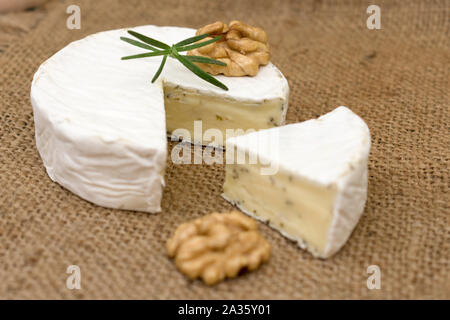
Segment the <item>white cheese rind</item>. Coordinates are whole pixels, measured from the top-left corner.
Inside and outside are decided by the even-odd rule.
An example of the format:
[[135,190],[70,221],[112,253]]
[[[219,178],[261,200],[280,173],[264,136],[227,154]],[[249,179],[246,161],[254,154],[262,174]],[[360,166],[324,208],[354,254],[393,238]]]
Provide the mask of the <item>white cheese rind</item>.
[[[157,212],[161,210],[162,183],[167,151],[165,132],[165,120],[161,89],[157,87],[148,89],[134,80],[135,89],[130,92],[119,88],[114,93],[114,84],[117,79],[114,75],[90,75],[81,71],[93,65],[94,61],[83,61],[77,72],[76,67],[65,67],[65,59],[73,58],[75,63],[83,59],[80,55],[86,54],[86,49],[89,43],[85,45],[81,42],[71,44],[75,49],[59,53],[42,65],[34,77],[31,94],[35,123],[36,144],[50,178],[86,200],[105,207],[152,212]],[[151,114],[145,109],[145,105],[157,107],[149,110]],[[131,77],[124,74],[124,80],[132,81]],[[134,101],[133,92],[141,99]],[[151,95],[155,91],[161,94]],[[125,107],[123,111],[121,105]]]
[[34,111],[36,144],[50,178],[85,199],[101,206],[150,212],[160,212],[163,178],[167,154],[167,144],[162,81],[196,90],[203,93],[241,100],[257,101],[288,96],[288,82],[272,64],[262,68],[256,77],[231,78],[218,76],[230,89],[226,92],[198,78],[177,61],[169,58],[159,80],[152,85],[151,80],[161,61],[161,57],[121,61],[121,57],[140,53],[144,50],[121,41],[120,36],[132,37],[125,31],[131,29],[171,44],[196,34],[194,29],[173,27],[142,26],[133,28],[101,32],[71,43],[44,62],[34,76],[31,88],[31,100]]
[[370,145],[370,138],[368,135],[368,148],[362,152],[361,159],[352,163],[353,168],[348,170],[337,182],[338,191],[333,212],[333,218],[331,226],[329,230],[327,245],[323,257],[328,257],[336,253],[346,242],[363,213],[367,197],[368,173],[368,156]]
[[81,197],[96,204],[107,207],[152,212],[161,211],[160,202],[162,194],[161,185],[163,177],[159,173],[165,167],[166,155],[164,150],[153,149],[145,146],[132,145],[119,141],[105,141],[101,136],[95,137],[83,134],[66,122],[52,122],[39,108],[39,104],[32,100],[34,107],[36,126],[36,144],[50,178]]
[[[367,170],[370,147],[370,132],[364,121],[346,107],[340,107],[317,119],[307,121],[282,127],[272,128],[227,140],[227,147],[232,146],[249,154],[257,155],[262,163],[270,162],[284,172],[288,172],[296,179],[301,179],[320,187],[327,188],[335,188],[336,194],[331,212],[332,216],[331,224],[327,233],[325,247],[319,252],[308,247],[307,239],[302,239],[294,237],[278,226],[271,225],[288,237],[298,242],[301,247],[309,249],[317,256],[325,258],[334,254],[344,245],[358,221],[363,211],[367,195]],[[257,149],[253,141],[263,142],[271,136],[277,136],[278,142],[276,150],[268,148]],[[224,198],[236,204],[238,199],[233,198],[224,193]],[[238,207],[248,214],[255,216],[241,203]],[[278,214],[282,215],[282,208]]]

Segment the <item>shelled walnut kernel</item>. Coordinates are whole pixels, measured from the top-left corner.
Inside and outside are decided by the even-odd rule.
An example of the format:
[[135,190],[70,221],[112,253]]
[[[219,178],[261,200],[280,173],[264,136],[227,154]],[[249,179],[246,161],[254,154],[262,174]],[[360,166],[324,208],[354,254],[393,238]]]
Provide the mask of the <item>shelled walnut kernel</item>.
[[198,219],[180,225],[176,230],[173,236],[167,243],[167,251],[169,256],[175,259],[175,263],[178,269],[192,279],[201,278],[207,285],[212,285],[223,280],[227,277],[236,277],[243,268],[251,271],[257,269],[259,265],[268,260],[270,256],[270,245],[258,232],[257,222],[237,211],[233,211],[230,213],[213,213]]
[[240,21],[231,21],[229,25],[219,21],[214,23],[207,25],[197,30],[196,35],[208,33],[211,36],[201,40],[200,42],[209,40],[220,35],[223,38],[209,45],[191,50],[186,54],[207,57],[226,63],[228,66],[221,66],[212,64],[196,63],[200,68],[213,75],[222,74],[226,76],[255,76],[258,72],[260,65],[266,65],[270,60],[270,52],[266,33],[263,29],[245,24]]

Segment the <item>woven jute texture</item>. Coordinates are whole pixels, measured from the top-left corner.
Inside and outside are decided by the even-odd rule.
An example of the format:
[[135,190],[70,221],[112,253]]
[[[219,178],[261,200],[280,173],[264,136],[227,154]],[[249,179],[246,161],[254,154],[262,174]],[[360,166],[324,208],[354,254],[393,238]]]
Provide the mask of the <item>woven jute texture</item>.
[[[35,12],[41,16],[17,38],[9,37],[0,60],[0,298],[70,298],[229,299],[376,298],[387,299],[450,298],[450,270],[449,266],[450,234],[449,217],[450,1],[376,1],[381,9],[381,30],[369,30],[366,26],[368,1],[177,1],[173,0],[155,1],[78,1],[81,11],[81,30],[66,29],[66,7],[74,2],[55,1]],[[273,247],[271,260],[257,271],[209,288],[199,281],[191,281],[178,272],[165,253],[165,243],[178,224],[214,211],[229,211],[233,207],[220,197],[225,170],[222,165],[175,165],[168,161],[161,214],[153,214],[107,209],[92,204],[67,191],[48,177],[35,145],[33,114],[29,98],[30,84],[33,74],[44,60],[72,41],[102,30],[148,24],[198,27],[217,20],[229,21],[235,19],[263,27],[268,33],[274,62],[287,77],[291,90],[287,123],[294,123],[322,115],[340,105],[346,105],[363,118],[371,130],[372,146],[369,164],[369,191],[365,212],[346,245],[338,254],[327,260],[316,259],[265,225],[260,224],[260,230]],[[81,290],[67,290],[66,285],[68,265],[78,265],[81,269]],[[369,265],[378,265],[381,271],[381,290],[369,290],[366,284]]]

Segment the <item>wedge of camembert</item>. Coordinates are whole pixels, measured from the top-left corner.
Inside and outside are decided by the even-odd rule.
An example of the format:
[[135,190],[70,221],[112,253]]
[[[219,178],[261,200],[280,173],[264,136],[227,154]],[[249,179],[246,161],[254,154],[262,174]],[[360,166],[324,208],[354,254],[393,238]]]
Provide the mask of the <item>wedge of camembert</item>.
[[[224,91],[200,79],[176,60],[169,59],[158,81],[152,84],[151,80],[161,61],[161,57],[121,61],[121,57],[141,53],[141,49],[121,41],[120,36],[129,36],[126,28],[98,33],[71,43],[44,62],[35,73],[31,88],[31,99],[34,113],[36,145],[50,178],[83,198],[101,206],[158,213],[160,206],[167,153],[167,134],[176,130],[185,140],[208,144],[200,138],[208,128],[228,129],[252,127],[258,129],[284,124],[289,89],[286,80],[278,69],[271,63],[261,68],[256,77],[231,77],[217,76],[230,90]],[[195,29],[172,27],[142,26],[131,29],[171,45],[196,34]],[[194,140],[193,120],[202,120],[202,125]]]
[[[369,129],[363,120],[346,107],[340,107],[319,118],[295,124],[259,131],[227,140],[227,163],[223,197],[238,207],[247,214],[265,222],[318,257],[326,258],[337,252],[345,243],[358,221],[364,209],[367,195],[368,171],[368,158],[371,144]],[[238,154],[243,155],[239,164]]]

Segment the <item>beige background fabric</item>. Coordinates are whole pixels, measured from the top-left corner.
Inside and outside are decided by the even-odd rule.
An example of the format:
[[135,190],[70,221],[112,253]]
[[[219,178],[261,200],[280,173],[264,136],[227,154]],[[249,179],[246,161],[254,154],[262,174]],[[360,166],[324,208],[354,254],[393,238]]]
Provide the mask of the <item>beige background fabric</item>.
[[[0,17],[0,235],[0,298],[113,299],[207,299],[391,299],[450,298],[450,270],[449,266],[450,232],[449,217],[450,1],[376,1],[381,8],[381,30],[366,29],[368,1],[210,1],[204,0],[124,1],[112,0],[80,1],[53,1],[44,8]],[[369,192],[365,212],[345,247],[335,256],[327,260],[316,259],[265,225],[259,227],[273,247],[271,260],[257,271],[212,287],[184,278],[165,254],[165,243],[178,224],[214,211],[229,211],[233,207],[220,197],[224,174],[223,165],[174,165],[168,160],[161,214],[153,214],[107,209],[88,203],[50,180],[35,146],[33,115],[29,97],[30,82],[34,73],[43,61],[72,41],[102,30],[148,24],[198,27],[218,20],[229,21],[236,19],[263,27],[268,33],[274,63],[280,68],[289,81],[291,92],[287,123],[293,123],[319,116],[341,105],[346,105],[363,118],[371,130],[372,146],[369,164]],[[81,266],[82,290],[66,290],[66,267],[73,264]],[[75,2],[81,7],[81,30],[67,30],[65,8]],[[368,290],[366,285],[368,265],[379,265],[382,273],[382,290]],[[4,20],[17,22],[19,30],[5,28]]]

